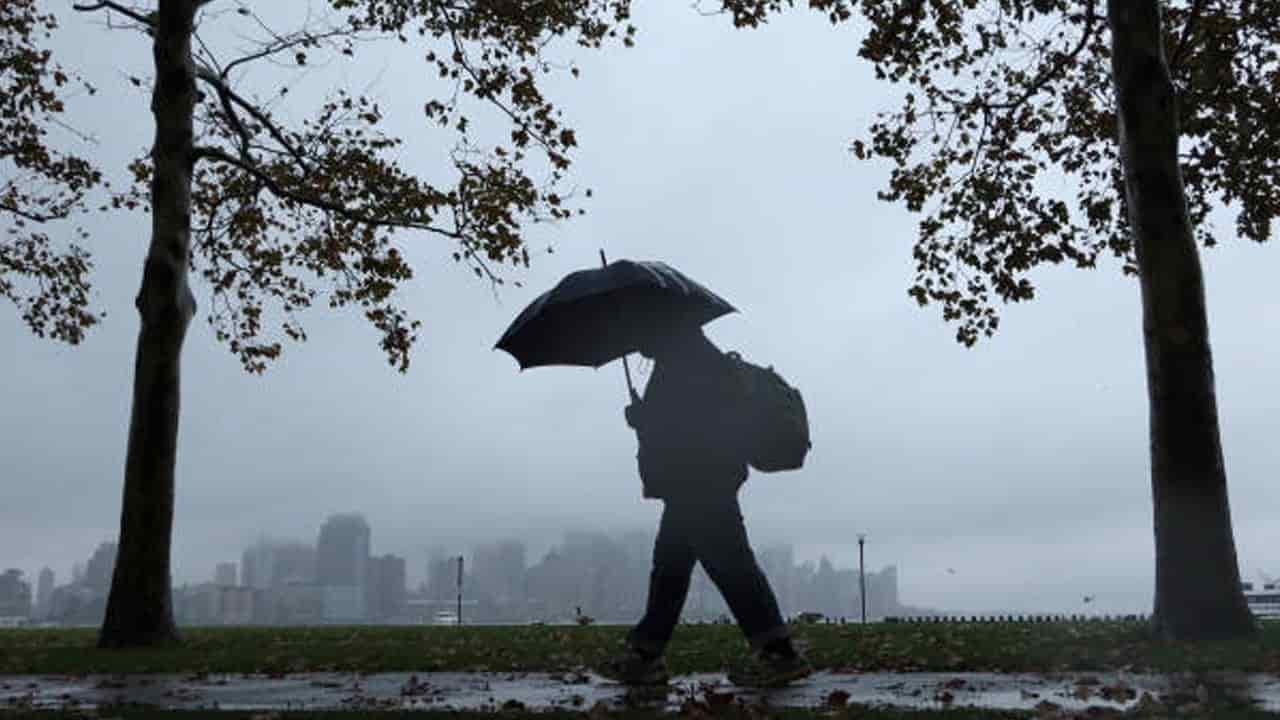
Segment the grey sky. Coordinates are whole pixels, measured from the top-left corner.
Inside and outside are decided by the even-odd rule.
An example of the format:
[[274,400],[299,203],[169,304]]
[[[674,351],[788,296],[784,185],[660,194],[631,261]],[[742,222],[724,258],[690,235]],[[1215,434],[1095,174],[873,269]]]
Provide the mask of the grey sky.
[[[312,541],[329,512],[363,511],[373,527],[373,550],[407,555],[412,579],[422,574],[423,548],[526,534],[548,541],[570,525],[610,530],[651,526],[660,506],[640,500],[621,368],[524,371],[491,345],[518,310],[567,271],[596,263],[599,246],[615,257],[666,259],[742,309],[707,327],[716,343],[777,368],[806,394],[815,446],[802,472],[753,477],[742,496],[755,544],[790,541],[804,558],[826,551],[839,566],[856,565],[855,533],[868,532],[868,565],[899,564],[903,602],[957,609],[1079,610],[1081,595],[1096,594],[1102,610],[1148,609],[1152,568],[1145,392],[1137,286],[1116,270],[1040,272],[1038,301],[1006,310],[1000,335],[974,349],[960,348],[932,308],[920,311],[906,295],[915,217],[874,199],[887,171],[854,161],[845,150],[850,137],[893,97],[855,56],[856,32],[796,11],[758,32],[734,31],[723,18],[701,18],[684,3],[640,3],[638,48],[596,54],[571,48],[584,76],[554,86],[581,144],[574,181],[595,191],[584,218],[531,232],[532,247],[556,246],[498,297],[447,258],[451,248],[431,238],[405,237],[418,274],[402,295],[425,326],[407,377],[388,369],[371,330],[353,314],[308,313],[309,343],[294,347],[263,377],[247,376],[199,320],[186,345],[174,555],[176,580],[203,580],[260,532]],[[131,306],[146,240],[146,217],[118,215],[100,221],[94,240],[97,290],[110,316],[82,347],[71,348],[32,338],[9,306],[0,311],[0,368],[0,456],[9,497],[0,506],[0,566],[54,567],[61,577],[117,529],[136,320]],[[1280,514],[1275,427],[1280,305],[1270,294],[1276,249],[1230,243],[1205,254],[1210,316],[1232,508],[1242,572],[1280,571],[1274,524]],[[105,90],[75,122],[102,139],[96,150],[114,172],[150,139],[146,99],[124,76],[147,73],[148,48],[129,32],[108,32],[68,13],[61,48]],[[410,55],[372,55],[360,65],[313,72],[304,86],[318,92],[347,78],[381,98],[411,164],[428,173],[444,148],[418,131],[424,66]]]

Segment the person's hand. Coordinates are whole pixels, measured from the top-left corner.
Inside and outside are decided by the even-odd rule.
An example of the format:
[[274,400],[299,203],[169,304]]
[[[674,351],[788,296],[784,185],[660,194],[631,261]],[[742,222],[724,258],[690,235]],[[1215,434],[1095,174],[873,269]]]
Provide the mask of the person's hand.
[[624,415],[627,423],[633,429],[637,428],[641,421],[640,419],[643,413],[643,405],[641,401],[635,399],[631,404],[627,405],[624,411]]

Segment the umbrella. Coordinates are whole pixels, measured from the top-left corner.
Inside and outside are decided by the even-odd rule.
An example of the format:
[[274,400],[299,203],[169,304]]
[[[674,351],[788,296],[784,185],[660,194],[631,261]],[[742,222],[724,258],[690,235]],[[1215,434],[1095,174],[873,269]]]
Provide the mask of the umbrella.
[[638,341],[649,331],[684,324],[701,325],[735,310],[730,304],[703,286],[663,262],[620,260],[607,264],[601,251],[602,268],[575,271],[562,279],[556,286],[533,301],[519,314],[497,343],[496,348],[508,352],[519,362],[521,369],[545,365],[601,366],[638,349]]

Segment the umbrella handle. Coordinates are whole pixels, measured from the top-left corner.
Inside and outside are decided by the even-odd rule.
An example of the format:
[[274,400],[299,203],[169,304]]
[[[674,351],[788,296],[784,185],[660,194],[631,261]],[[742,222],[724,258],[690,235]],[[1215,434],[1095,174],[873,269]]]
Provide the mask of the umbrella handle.
[[[640,401],[640,397],[634,387],[629,367],[628,359],[625,354],[622,358],[625,376],[627,385],[632,402]],[[607,259],[604,251],[601,247],[599,251],[602,267],[607,267]]]

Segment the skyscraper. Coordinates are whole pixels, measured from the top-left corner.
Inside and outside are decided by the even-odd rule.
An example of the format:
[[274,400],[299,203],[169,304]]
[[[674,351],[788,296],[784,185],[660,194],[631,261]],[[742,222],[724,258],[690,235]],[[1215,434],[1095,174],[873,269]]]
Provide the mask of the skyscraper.
[[225,562],[216,564],[214,579],[214,583],[219,586],[237,586],[237,567],[235,562]]
[[243,551],[241,559],[241,580],[243,585],[258,590],[264,590],[270,587],[272,582],[274,559],[273,547],[267,540],[261,539]]
[[366,586],[367,596],[368,619],[378,622],[385,622],[403,616],[406,609],[407,596],[406,563],[404,558],[389,554],[384,556],[369,558],[369,573]]
[[83,580],[85,585],[98,594],[105,595],[110,588],[113,573],[117,554],[117,543],[108,541],[100,544],[89,560],[84,573]]
[[0,574],[0,617],[9,617],[30,618],[32,610],[31,585],[25,581],[23,571],[16,569],[9,569]]
[[56,578],[53,570],[45,566],[40,572],[38,578],[36,606],[35,613],[37,618],[43,619],[47,618],[50,612],[51,600]]
[[359,621],[367,619],[366,596],[371,535],[370,527],[360,514],[337,514],[329,517],[321,527],[316,550],[316,583],[321,586],[324,599],[324,619],[330,621]]
[[473,575],[477,591],[486,594],[492,602],[503,607],[521,607],[525,602],[525,575],[527,568],[526,549],[524,544],[517,540],[505,540],[493,543],[479,545],[473,549]]

